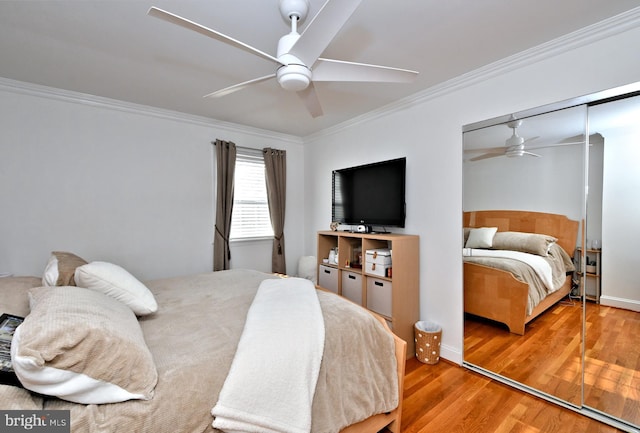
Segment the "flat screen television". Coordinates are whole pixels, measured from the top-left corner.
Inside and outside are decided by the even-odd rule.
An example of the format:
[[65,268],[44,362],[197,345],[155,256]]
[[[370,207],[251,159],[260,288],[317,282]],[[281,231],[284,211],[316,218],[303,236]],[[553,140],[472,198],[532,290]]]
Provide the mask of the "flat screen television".
[[332,171],[332,220],[341,224],[389,227],[405,227],[405,195],[406,157]]

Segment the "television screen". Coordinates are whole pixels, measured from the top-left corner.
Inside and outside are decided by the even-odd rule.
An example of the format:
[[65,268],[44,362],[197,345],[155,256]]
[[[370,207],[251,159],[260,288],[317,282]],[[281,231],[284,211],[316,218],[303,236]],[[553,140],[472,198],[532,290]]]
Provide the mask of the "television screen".
[[405,223],[405,192],[406,158],[397,159],[342,169],[333,171],[332,206],[332,217],[333,221],[344,224],[357,225],[404,227]]

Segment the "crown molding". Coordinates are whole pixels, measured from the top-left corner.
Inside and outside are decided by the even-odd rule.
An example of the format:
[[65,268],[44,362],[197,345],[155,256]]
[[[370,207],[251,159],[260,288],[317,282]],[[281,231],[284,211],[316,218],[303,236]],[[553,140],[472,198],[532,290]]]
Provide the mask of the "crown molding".
[[219,120],[202,116],[198,116],[165,109],[87,94],[0,77],[0,90],[13,93],[33,96],[83,105],[103,108],[118,111],[192,124],[229,132],[247,134],[297,144],[303,144],[302,138],[296,136]]
[[640,6],[602,21],[492,63],[456,77],[362,115],[310,135],[303,137],[305,143],[309,143],[320,138],[332,135],[355,126],[402,111],[408,108],[465,88],[494,77],[596,42],[636,28],[640,26]]

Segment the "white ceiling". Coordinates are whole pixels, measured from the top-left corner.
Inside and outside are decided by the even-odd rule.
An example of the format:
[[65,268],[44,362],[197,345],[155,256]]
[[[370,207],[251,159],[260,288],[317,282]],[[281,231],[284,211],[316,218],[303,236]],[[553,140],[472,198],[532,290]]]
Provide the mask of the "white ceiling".
[[[0,0],[0,77],[162,108],[300,136],[305,136],[356,117],[488,64],[546,42],[639,6],[640,0],[481,0],[364,0],[324,53],[323,57],[417,70],[421,73],[413,84],[337,83],[315,83],[325,113],[323,117],[311,118],[296,95],[283,90],[272,80],[218,99],[202,99],[203,95],[228,86],[275,72],[273,63],[199,34],[146,15],[149,7],[156,6],[226,34],[273,55],[279,38],[290,30],[278,11],[278,0],[44,0]],[[308,23],[325,1],[311,0]]]

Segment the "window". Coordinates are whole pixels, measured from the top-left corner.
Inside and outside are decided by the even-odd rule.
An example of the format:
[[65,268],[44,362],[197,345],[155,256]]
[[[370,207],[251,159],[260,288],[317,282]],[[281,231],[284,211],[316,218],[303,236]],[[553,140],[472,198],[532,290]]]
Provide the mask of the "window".
[[262,150],[245,149],[237,148],[235,175],[234,200],[230,236],[230,240],[237,240],[273,237],[273,231],[268,207],[265,176],[265,168]]

